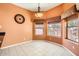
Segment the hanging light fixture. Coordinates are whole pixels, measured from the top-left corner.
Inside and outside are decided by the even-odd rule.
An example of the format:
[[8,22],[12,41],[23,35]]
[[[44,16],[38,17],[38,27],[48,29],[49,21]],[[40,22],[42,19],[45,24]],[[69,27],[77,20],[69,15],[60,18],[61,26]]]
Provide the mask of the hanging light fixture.
[[42,17],[43,15],[44,14],[40,11],[41,7],[40,9],[40,3],[38,3],[38,12],[35,13],[35,16],[38,17]]

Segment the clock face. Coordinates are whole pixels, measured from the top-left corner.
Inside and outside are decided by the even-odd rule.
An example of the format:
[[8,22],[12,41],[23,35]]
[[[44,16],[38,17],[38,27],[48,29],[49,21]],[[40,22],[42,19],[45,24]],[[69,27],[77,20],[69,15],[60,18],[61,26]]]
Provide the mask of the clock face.
[[25,22],[25,19],[23,15],[19,14],[17,14],[17,16],[16,14],[14,18],[17,23],[21,24]]

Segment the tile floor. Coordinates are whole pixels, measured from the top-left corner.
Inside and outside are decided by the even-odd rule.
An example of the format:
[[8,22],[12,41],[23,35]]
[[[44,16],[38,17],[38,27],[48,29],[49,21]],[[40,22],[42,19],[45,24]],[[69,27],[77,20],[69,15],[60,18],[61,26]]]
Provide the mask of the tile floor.
[[20,45],[16,46],[3,49],[0,49],[0,55],[3,56],[73,56],[73,55],[61,46],[57,45],[53,43],[41,40],[35,40],[29,43],[27,43]]

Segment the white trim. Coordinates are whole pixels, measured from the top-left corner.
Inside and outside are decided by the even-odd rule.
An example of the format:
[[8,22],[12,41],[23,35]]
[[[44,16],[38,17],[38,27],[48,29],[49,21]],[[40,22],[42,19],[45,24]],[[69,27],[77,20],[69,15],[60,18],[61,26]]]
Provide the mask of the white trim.
[[23,42],[22,42],[11,45],[4,47],[0,48],[1,49],[9,48],[10,47],[17,46],[23,44],[32,42],[32,40],[27,41]]
[[[15,44],[8,46],[0,48],[1,49],[9,48],[10,47],[17,46],[23,44],[32,42],[32,40],[28,40],[30,41],[27,41]],[[52,43],[60,46],[64,48],[68,51],[74,56],[77,56],[73,53],[67,48],[60,44],[53,42],[47,41],[50,43]]]
[[69,49],[62,45],[57,43],[48,41],[49,42],[60,46],[64,48],[74,56],[76,56],[73,52],[72,53]]
[[49,42],[57,45],[62,46],[62,45],[54,42],[48,41]]
[[68,51],[74,56],[77,56],[67,48],[62,45],[62,47],[66,49]]

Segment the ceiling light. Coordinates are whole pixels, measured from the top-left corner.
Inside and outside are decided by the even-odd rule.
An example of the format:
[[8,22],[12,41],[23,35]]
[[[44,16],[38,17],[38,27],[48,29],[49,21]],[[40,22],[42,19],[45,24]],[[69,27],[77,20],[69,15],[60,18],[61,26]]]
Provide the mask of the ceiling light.
[[35,13],[35,16],[38,17],[42,17],[43,15],[42,11],[41,13],[40,11],[41,7],[40,9],[40,3],[38,3],[38,12]]

